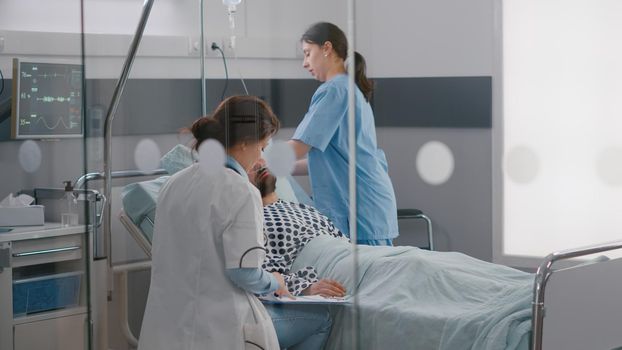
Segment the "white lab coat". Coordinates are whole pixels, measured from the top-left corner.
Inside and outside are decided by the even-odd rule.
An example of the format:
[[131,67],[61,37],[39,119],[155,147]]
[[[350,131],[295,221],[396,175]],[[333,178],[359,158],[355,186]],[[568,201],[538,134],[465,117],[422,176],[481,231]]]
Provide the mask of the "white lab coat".
[[139,350],[204,350],[278,349],[278,340],[270,317],[261,303],[255,296],[235,286],[225,274],[225,268],[260,268],[265,255],[262,229],[263,221],[261,198],[258,191],[248,180],[231,169],[227,169],[208,175],[195,164],[173,175],[163,187],[159,196],[155,219],[151,284],[139,341]]

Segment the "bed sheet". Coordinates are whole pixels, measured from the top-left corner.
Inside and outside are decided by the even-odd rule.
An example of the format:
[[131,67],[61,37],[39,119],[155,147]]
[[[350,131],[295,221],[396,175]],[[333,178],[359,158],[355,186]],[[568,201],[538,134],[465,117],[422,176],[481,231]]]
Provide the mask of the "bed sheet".
[[[432,252],[412,247],[381,247],[359,246],[359,278],[354,278],[352,270],[353,266],[350,243],[321,236],[311,240],[295,261],[291,269],[295,271],[305,266],[315,266],[320,277],[340,280],[349,291],[357,283],[359,290],[359,306],[361,330],[359,341],[359,349],[428,349],[527,350],[530,336],[533,275],[500,265],[488,263],[459,253],[447,252]],[[338,306],[332,308],[334,324],[326,349],[339,349],[352,348],[351,315],[346,307]]]

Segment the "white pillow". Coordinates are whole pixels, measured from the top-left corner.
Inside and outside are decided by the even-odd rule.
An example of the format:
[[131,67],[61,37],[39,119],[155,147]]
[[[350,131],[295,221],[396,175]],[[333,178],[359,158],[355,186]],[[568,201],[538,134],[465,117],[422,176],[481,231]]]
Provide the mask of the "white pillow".
[[174,147],[160,159],[160,163],[161,167],[165,169],[170,175],[172,175],[179,171],[184,169],[189,166],[193,164],[194,160],[192,154],[191,148],[181,144],[179,144]]
[[296,196],[294,190],[287,177],[277,177],[276,188],[275,192],[276,192],[279,198],[285,201],[291,202],[298,203],[300,202]]

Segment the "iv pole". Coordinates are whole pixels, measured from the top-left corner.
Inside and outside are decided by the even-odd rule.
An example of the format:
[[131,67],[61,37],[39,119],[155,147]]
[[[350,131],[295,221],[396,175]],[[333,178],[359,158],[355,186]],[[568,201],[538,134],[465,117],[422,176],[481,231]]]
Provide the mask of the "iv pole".
[[150,13],[154,0],[145,0],[140,20],[133,39],[130,46],[120,77],[116,85],[106,117],[104,125],[104,141],[105,145],[104,150],[104,195],[106,199],[106,204],[104,210],[104,246],[108,260],[109,274],[109,287],[108,292],[110,298],[112,281],[111,238],[111,192],[112,172],[111,155],[112,121],[114,120],[120,99],[128,77]]

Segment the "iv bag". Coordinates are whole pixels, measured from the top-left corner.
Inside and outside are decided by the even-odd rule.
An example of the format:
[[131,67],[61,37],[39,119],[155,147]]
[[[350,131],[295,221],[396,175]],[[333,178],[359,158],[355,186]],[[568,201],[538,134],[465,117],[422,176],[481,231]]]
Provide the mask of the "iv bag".
[[236,6],[241,3],[242,0],[222,0],[224,5],[227,6],[230,25],[230,27],[232,31],[232,35],[229,46],[233,48],[235,46],[234,41],[235,43],[235,37],[233,33],[233,31],[235,28],[235,24],[234,15],[236,11]]
[[223,5],[229,6],[232,5],[236,5],[240,4],[242,0],[223,0]]

